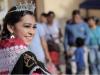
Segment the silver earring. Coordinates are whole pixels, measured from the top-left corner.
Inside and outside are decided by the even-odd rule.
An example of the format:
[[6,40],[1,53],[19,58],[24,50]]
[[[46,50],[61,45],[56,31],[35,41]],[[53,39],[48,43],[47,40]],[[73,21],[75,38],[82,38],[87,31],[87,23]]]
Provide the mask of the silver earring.
[[13,39],[11,38],[15,38],[14,33],[11,33],[11,34],[10,38]]

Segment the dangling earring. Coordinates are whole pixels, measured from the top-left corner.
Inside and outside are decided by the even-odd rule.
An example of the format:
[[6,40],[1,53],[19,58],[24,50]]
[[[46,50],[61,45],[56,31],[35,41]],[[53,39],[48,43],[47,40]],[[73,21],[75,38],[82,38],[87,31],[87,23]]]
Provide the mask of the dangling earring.
[[11,34],[10,38],[13,39],[11,38],[15,38],[14,33],[11,33]]

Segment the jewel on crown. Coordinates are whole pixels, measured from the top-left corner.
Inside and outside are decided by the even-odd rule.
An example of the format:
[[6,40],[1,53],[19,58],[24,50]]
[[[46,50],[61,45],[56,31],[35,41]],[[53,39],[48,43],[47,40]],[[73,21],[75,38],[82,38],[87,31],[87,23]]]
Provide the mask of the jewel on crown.
[[28,3],[26,0],[25,3],[21,3],[21,2],[17,5],[16,6],[16,10],[11,11],[9,12],[21,11],[27,11],[25,10],[30,11],[34,13],[35,9],[35,3],[33,4],[32,0],[31,3]]

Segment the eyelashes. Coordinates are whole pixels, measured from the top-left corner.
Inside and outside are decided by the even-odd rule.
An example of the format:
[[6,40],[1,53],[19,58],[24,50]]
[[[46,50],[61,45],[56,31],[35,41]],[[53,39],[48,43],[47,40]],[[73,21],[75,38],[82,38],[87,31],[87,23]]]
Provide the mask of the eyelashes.
[[32,26],[27,25],[23,26],[26,28],[30,28]]
[[[31,25],[24,25],[25,28],[31,28]],[[32,28],[34,29],[37,28],[36,23]]]

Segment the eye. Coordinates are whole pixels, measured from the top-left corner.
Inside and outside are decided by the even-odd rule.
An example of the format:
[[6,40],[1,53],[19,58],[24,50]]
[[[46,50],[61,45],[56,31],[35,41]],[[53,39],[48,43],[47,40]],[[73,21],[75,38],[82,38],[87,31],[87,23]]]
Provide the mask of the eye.
[[37,28],[36,23],[33,27],[33,29]]
[[29,28],[30,26],[29,25],[25,25],[24,27]]

